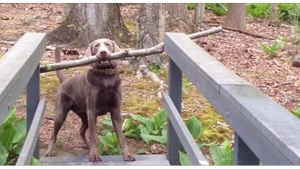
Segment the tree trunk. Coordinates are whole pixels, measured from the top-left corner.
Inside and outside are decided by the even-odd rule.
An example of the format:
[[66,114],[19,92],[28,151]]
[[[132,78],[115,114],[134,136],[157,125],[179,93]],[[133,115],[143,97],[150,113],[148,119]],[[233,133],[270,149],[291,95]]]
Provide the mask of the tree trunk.
[[58,28],[53,31],[49,33],[49,39],[51,42],[56,41],[68,43],[72,42],[75,46],[86,46],[94,40],[100,38],[109,38],[118,42],[126,42],[129,38],[130,34],[128,30],[124,24],[122,18],[120,14],[119,5],[110,3],[99,3],[87,4],[80,3],[76,4],[70,4],[66,7],[63,7],[69,11],[64,11],[67,15],[65,20],[63,22]]
[[225,27],[227,27],[240,30],[245,30],[246,28],[246,3],[230,3],[229,6],[227,16],[225,22]]
[[197,28],[197,25],[202,23],[203,21],[204,14],[205,8],[205,3],[197,3],[195,4],[194,17],[193,22],[196,26]]
[[271,26],[280,26],[280,23],[277,16],[277,3],[271,3],[270,6],[270,12],[268,25]]
[[182,3],[168,3],[164,5],[167,13],[166,22],[167,20],[167,30],[169,31],[182,32],[191,33],[195,31],[194,28],[194,26],[189,16],[187,5],[188,4]]
[[[164,11],[163,5],[158,3],[142,3],[141,5],[140,3],[139,15],[136,22],[138,31],[137,34],[137,49],[139,49],[151,47],[156,45],[162,41],[162,37],[165,30]],[[135,68],[136,66],[145,64],[146,65],[161,65],[161,58],[159,54],[154,54],[156,55],[151,55],[144,57],[136,58],[134,64]]]

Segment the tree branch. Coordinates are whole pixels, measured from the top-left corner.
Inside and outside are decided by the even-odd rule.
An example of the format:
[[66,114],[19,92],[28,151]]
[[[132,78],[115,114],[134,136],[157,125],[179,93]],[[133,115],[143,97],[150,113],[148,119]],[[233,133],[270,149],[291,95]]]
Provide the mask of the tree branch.
[[[99,59],[95,56],[90,56],[85,58],[77,60],[68,61],[57,63],[50,64],[46,65],[40,67],[40,73],[42,73],[52,71],[69,68],[87,65],[94,62],[99,61]],[[158,53],[162,53],[164,51],[163,46],[164,48],[164,44],[163,42],[153,47],[149,48],[134,50],[127,51],[129,50],[113,53],[106,59],[108,60],[119,59],[123,58],[136,56],[136,57],[140,56],[144,56]],[[209,35],[215,33],[216,33],[222,30],[221,26],[207,30],[187,35],[190,39],[193,39]]]

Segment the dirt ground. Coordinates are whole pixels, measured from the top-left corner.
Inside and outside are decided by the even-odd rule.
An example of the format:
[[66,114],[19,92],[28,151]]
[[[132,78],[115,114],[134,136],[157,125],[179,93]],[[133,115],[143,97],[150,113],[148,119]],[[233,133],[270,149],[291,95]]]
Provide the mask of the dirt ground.
[[[290,48],[283,49],[278,52],[276,57],[272,58],[265,54],[260,45],[262,43],[269,44],[273,44],[275,40],[254,37],[238,32],[228,30],[224,30],[216,34],[196,39],[195,42],[204,49],[238,75],[250,82],[288,110],[292,110],[298,106],[300,93],[299,89],[300,81],[299,74],[300,69],[291,67],[291,63]],[[61,22],[62,18],[62,8],[61,4],[0,4],[0,50],[0,57],[12,46],[2,41],[16,41],[26,32],[49,32],[57,27]],[[146,78],[138,79],[134,78],[134,72],[127,68],[123,68],[127,70],[122,76],[123,100],[122,110],[125,112],[135,113],[139,113],[143,112],[143,115],[149,116],[163,109],[161,100],[157,98],[155,93],[157,86],[150,80]],[[40,136],[41,155],[46,149],[52,131],[55,94],[59,84],[54,72],[41,74],[41,97],[47,98],[47,106],[45,118],[43,120]],[[61,155],[66,154],[72,154],[77,155],[87,153],[87,150],[82,149],[83,143],[79,136],[78,132],[81,124],[79,119],[72,113],[70,113],[58,136],[57,146]],[[270,27],[266,25],[264,20],[247,18],[247,30],[252,33],[272,37],[280,35],[289,39],[295,34],[292,26],[284,24],[280,27]],[[199,114],[204,111],[208,112],[213,109],[199,95],[192,86],[189,92],[183,92],[184,102],[183,114],[185,119],[190,114]],[[129,145],[134,153],[138,153],[141,149],[145,149],[150,153],[162,153],[166,150],[159,145],[149,147],[146,143],[128,139]],[[204,24],[215,26],[224,22],[225,17],[218,17],[206,10],[204,20]],[[213,130],[219,121],[226,123],[216,113],[212,114],[207,113],[205,118],[210,118],[209,122],[204,124],[209,130]],[[126,20],[136,15],[136,8],[132,7],[123,7],[121,11]],[[52,63],[54,60],[52,51],[47,50],[42,59],[41,64]],[[24,115],[24,95],[22,95],[18,101],[19,115]],[[87,67],[66,70],[69,76],[83,72]],[[78,56],[70,55],[64,55],[62,59],[66,60],[71,59],[76,59]],[[206,141],[210,141],[219,135],[207,136]],[[225,137],[229,138],[231,135],[230,128],[225,127],[229,132]],[[162,79],[167,82],[166,75]],[[76,49],[82,52],[86,49]],[[200,119],[205,117],[201,114]],[[100,129],[104,126],[98,125]],[[199,27],[199,32],[203,28]],[[206,155],[208,150],[204,150]]]

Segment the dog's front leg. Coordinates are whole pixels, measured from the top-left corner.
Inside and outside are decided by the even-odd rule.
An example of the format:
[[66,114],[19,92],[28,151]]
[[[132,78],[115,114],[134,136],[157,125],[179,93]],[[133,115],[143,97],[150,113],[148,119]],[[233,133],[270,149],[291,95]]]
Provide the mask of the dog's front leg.
[[126,144],[126,142],[123,136],[122,129],[122,120],[121,115],[120,108],[115,108],[117,109],[113,109],[111,113],[111,117],[113,125],[115,131],[119,142],[119,146],[120,146],[122,153],[124,162],[125,161],[135,161],[135,159],[134,157],[129,150]]
[[97,118],[96,111],[93,109],[88,109],[87,111],[88,119],[88,123],[90,134],[90,147],[89,160],[92,162],[97,162],[102,160],[98,154],[96,147],[97,142],[96,141],[96,128]]

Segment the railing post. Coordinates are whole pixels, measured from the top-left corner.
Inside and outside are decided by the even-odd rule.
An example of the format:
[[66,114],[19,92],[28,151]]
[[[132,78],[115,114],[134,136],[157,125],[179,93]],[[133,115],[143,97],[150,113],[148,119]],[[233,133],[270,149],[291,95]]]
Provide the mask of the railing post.
[[[171,58],[169,58],[169,95],[173,102],[179,113],[181,113],[181,106],[182,86],[182,73],[178,66],[173,62]],[[170,120],[168,118],[167,138],[168,136],[167,147],[167,157],[171,165],[180,165],[179,157],[179,153],[178,151],[180,147],[180,141],[178,137]]]
[[[27,133],[28,133],[37,108],[40,98],[40,78],[39,73],[40,75],[40,70],[39,65],[38,65],[32,76],[29,81],[27,85],[26,94],[27,92],[26,103],[26,107],[27,111],[26,116],[26,125]],[[34,148],[33,156],[38,159],[39,157],[39,141],[37,141],[35,149]]]
[[234,165],[259,165],[259,160],[256,156],[252,151],[238,135],[235,131],[234,136]]

